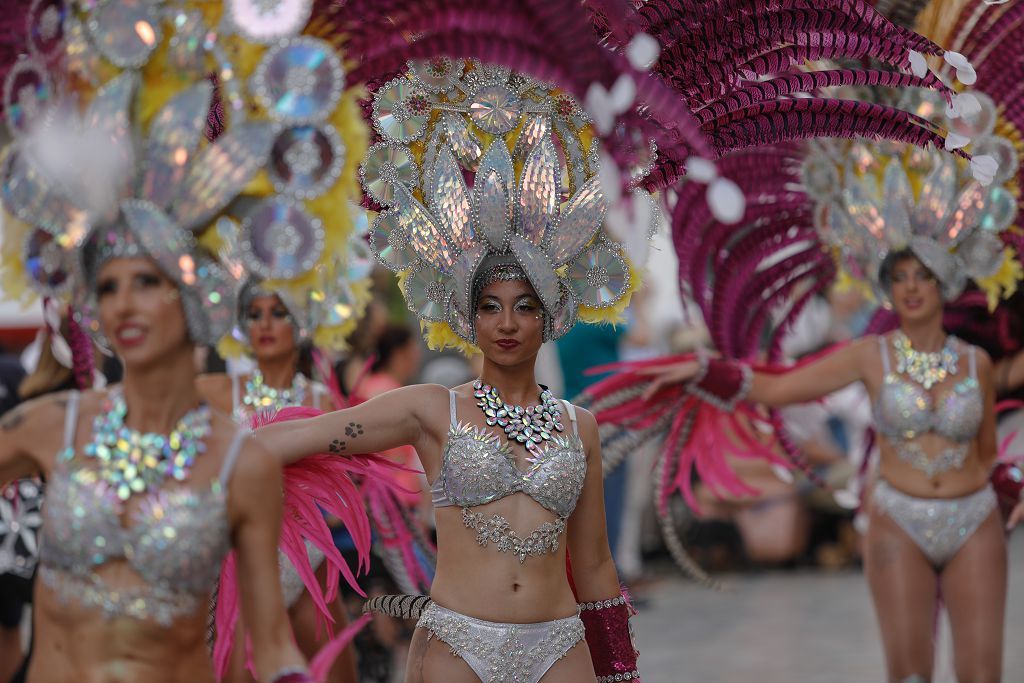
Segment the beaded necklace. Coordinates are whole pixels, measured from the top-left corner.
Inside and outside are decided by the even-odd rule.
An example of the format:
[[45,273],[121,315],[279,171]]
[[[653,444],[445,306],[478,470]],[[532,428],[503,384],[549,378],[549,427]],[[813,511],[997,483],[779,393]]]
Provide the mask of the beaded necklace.
[[955,347],[955,337],[948,335],[942,349],[937,352],[924,352],[913,349],[909,338],[901,331],[897,331],[893,336],[893,343],[896,359],[896,369],[898,373],[904,373],[926,390],[943,381],[949,376],[956,374],[959,355]]
[[526,407],[508,404],[501,399],[498,389],[477,379],[474,383],[474,397],[479,399],[477,405],[484,413],[487,425],[501,427],[510,441],[515,441],[524,445],[531,454],[537,455],[541,454],[540,444],[551,439],[555,431],[564,432],[558,401],[546,387],[542,387],[539,405]]
[[253,370],[245,385],[245,394],[242,400],[243,404],[256,411],[261,411],[269,409],[278,410],[284,407],[302,405],[306,397],[307,379],[300,373],[295,374],[291,387],[282,389],[271,387],[266,384],[261,372],[258,368]]
[[[167,476],[179,482],[187,479],[197,456],[205,451],[204,438],[211,434],[210,409],[205,403],[187,412],[169,434],[143,433],[125,426],[127,406],[120,390],[113,390],[108,395],[99,414],[94,418],[92,439],[84,448],[84,455],[99,461],[98,477],[110,485],[121,501],[159,486]],[[66,453],[65,458],[73,457],[73,448],[70,453]]]

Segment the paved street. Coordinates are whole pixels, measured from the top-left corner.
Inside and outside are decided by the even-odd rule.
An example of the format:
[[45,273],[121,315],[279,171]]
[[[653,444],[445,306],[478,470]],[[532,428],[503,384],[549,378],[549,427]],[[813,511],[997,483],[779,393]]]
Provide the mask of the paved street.
[[[637,641],[641,651],[640,670],[646,683],[885,683],[882,654],[866,584],[859,572],[828,573],[816,572],[772,572],[726,576],[729,592],[716,593],[673,577],[644,594],[650,601],[635,621]],[[1024,683],[1024,533],[1018,530],[1011,542],[1011,571],[1004,664],[1004,683]],[[952,683],[952,678],[939,674],[934,683]]]

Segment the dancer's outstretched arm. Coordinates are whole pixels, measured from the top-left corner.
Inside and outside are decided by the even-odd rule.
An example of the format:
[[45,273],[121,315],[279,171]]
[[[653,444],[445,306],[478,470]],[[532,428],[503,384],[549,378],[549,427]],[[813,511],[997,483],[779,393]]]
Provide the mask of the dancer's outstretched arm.
[[[438,423],[438,406],[444,406],[447,415],[448,390],[440,385],[414,385],[393,390],[380,395],[354,407],[323,414],[314,418],[275,423],[259,429],[255,438],[270,452],[276,454],[285,465],[317,453],[349,454],[378,452],[405,445],[411,445],[422,451],[426,442],[437,437]],[[446,428],[447,420],[440,425]]]
[[[782,373],[754,372],[746,400],[774,407],[810,401],[827,395],[863,378],[863,368],[870,353],[878,354],[878,337],[872,336],[860,339],[817,360]],[[663,387],[677,383],[684,383],[699,378],[701,366],[698,360],[688,360],[670,365],[653,366],[637,371],[652,377],[651,383],[644,392],[644,398],[648,399]]]

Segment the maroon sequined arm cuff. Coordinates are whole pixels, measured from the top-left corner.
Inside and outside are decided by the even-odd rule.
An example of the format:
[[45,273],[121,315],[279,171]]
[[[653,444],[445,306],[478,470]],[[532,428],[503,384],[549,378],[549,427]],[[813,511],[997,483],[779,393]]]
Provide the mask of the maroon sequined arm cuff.
[[736,361],[710,358],[705,354],[697,354],[700,365],[698,372],[686,386],[687,392],[722,410],[731,412],[739,402],[743,400],[750,391],[753,373],[749,365]]
[[270,679],[268,683],[316,683],[307,669],[295,667],[289,667],[278,672]]
[[624,596],[620,595],[615,598],[602,601],[580,603],[580,617],[584,624],[586,641],[590,651],[598,683],[617,683],[621,681],[640,681],[637,665],[638,653],[634,647],[629,619],[635,612]]

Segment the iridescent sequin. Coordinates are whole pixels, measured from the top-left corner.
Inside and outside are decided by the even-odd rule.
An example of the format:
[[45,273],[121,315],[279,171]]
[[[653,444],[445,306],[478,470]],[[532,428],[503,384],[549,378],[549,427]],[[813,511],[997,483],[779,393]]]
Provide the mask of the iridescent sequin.
[[941,568],[950,560],[987,517],[996,506],[996,496],[990,485],[965,497],[946,499],[933,499],[913,497],[897,490],[882,479],[875,487],[872,498],[873,503],[878,509],[891,517],[914,541],[935,567]]
[[[575,431],[571,436],[553,435],[536,455],[526,459],[530,466],[525,472],[518,468],[508,443],[503,443],[498,436],[482,428],[456,421],[454,393],[450,401],[452,419],[448,442],[443,453],[440,475],[431,488],[434,506],[462,506],[464,526],[478,532],[477,539],[481,545],[495,544],[499,551],[515,553],[523,562],[526,556],[557,551],[558,537],[565,529],[565,522],[574,510],[585,481],[587,465],[583,445]],[[519,492],[524,493],[558,517],[554,522],[545,522],[525,538],[518,535],[503,517],[496,515],[488,517],[468,509],[489,503]]]
[[252,371],[245,384],[244,393],[240,404],[234,407],[234,415],[237,420],[244,420],[257,411],[270,410],[276,411],[288,406],[304,405],[309,382],[300,372],[294,376],[291,387],[282,389],[271,387],[266,384],[261,371],[257,368]]
[[[132,509],[118,497],[116,488],[106,481],[99,471],[73,459],[73,429],[68,429],[67,445],[49,480],[41,538],[40,577],[61,599],[100,609],[108,616],[127,616],[168,625],[177,617],[193,614],[203,606],[219,573],[221,563],[231,546],[223,482],[230,471],[203,488],[164,487],[146,496]],[[138,584],[116,585],[95,571],[101,566],[120,561],[132,567],[141,580]],[[77,400],[69,404],[68,419],[72,426],[77,419]],[[128,526],[121,520],[127,515]]]
[[473,670],[483,683],[538,683],[553,664],[584,638],[585,628],[579,616],[544,622],[524,624],[509,624],[485,621],[464,615],[431,603],[424,610],[416,625],[450,646],[453,654],[463,659]]
[[[880,341],[885,376],[882,387],[874,405],[875,420],[879,432],[893,443],[897,455],[902,461],[932,477],[942,472],[962,467],[970,451],[970,444],[978,432],[983,414],[983,403],[976,375],[974,349],[969,349],[970,367],[968,376],[960,380],[936,400],[921,386],[905,380],[891,368],[886,342],[883,337]],[[916,440],[926,433],[933,433],[954,443],[937,453],[927,453]]]

